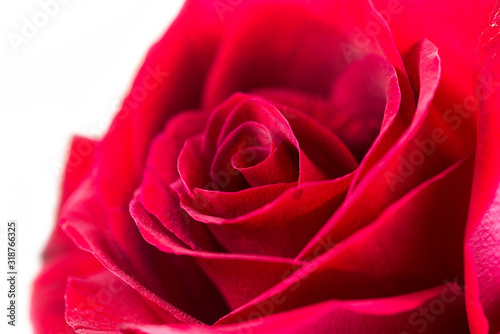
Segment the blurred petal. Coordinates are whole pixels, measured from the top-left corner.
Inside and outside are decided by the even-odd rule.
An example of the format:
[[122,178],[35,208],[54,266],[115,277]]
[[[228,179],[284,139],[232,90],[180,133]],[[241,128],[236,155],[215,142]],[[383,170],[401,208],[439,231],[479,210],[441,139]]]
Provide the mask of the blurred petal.
[[[237,7],[227,21],[226,33],[216,58],[204,91],[204,106],[211,109],[238,90],[243,92],[263,87],[284,87],[327,96],[333,80],[351,61],[361,58],[368,53],[374,53],[384,57],[402,73],[404,68],[387,26],[368,1],[344,2],[336,2],[296,0],[292,1],[248,1]],[[352,33],[356,28],[365,26],[369,22],[375,23],[378,34],[374,37]]]
[[[56,331],[67,333],[73,333],[72,329],[67,325],[64,315],[64,295],[69,276],[83,276],[102,269],[102,265],[91,255],[77,248],[74,244],[63,232],[57,224],[43,253],[44,264],[33,286],[33,292],[31,306],[31,316],[34,326],[35,333],[40,334],[49,333]],[[92,161],[97,143],[89,139],[76,136],[72,141],[64,174],[64,180],[62,186],[62,195],[60,201],[60,207],[78,186],[87,172]]]

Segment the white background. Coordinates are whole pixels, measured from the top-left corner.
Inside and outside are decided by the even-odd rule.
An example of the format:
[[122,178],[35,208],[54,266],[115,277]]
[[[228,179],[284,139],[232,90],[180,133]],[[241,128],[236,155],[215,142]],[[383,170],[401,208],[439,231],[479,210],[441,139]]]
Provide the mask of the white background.
[[[61,166],[64,162],[71,136],[76,133],[93,137],[102,135],[128,89],[148,49],[164,32],[182,5],[183,0],[0,0],[0,244],[0,333],[32,333],[29,315],[29,303],[32,281],[40,269],[40,254],[53,227],[60,183]],[[7,327],[7,257],[6,243],[7,221],[12,219],[18,221],[18,295],[17,328]],[[43,14],[43,4],[52,2],[58,4],[51,16]],[[17,47],[9,40],[14,37],[27,38]],[[36,31],[23,28],[30,23],[35,25]]]

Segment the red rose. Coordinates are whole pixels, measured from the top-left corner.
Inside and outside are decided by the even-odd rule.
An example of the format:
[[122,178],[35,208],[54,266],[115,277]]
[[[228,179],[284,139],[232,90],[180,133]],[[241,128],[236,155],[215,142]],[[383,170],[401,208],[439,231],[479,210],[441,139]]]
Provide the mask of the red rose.
[[361,1],[280,0],[216,1],[189,0],[162,40],[152,48],[128,96],[105,137],[99,142],[75,137],[67,165],[58,224],[44,254],[45,266],[35,284],[32,314],[37,333],[399,333],[497,333],[500,329],[500,138],[500,86],[497,10],[492,1],[418,1],[401,0]]

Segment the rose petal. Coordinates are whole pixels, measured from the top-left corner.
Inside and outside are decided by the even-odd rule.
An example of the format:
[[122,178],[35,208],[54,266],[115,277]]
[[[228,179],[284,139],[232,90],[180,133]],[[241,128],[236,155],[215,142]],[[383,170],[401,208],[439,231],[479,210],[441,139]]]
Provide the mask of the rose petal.
[[[470,126],[460,127],[457,132],[464,132],[465,136],[459,137],[455,131],[443,119],[440,110],[433,109],[429,110],[429,105],[431,101],[439,80],[439,59],[435,48],[429,41],[424,41],[414,49],[420,57],[420,95],[415,118],[411,126],[380,162],[366,175],[357,187],[346,200],[346,203],[311,241],[301,253],[300,257],[309,256],[320,240],[330,237],[333,242],[338,242],[375,218],[381,211],[410,190],[427,179],[435,175],[458,160],[471,153],[473,149],[469,139],[474,138],[474,134],[469,132]],[[432,143],[433,151],[426,147],[428,142]]]
[[212,155],[211,156],[202,151],[202,145],[203,141],[201,133],[186,140],[184,146],[179,154],[177,167],[181,181],[188,195],[192,198],[194,198],[194,189],[199,188],[203,189],[206,187],[216,187],[211,180],[209,174]]
[[296,144],[296,140],[294,134],[289,125],[286,119],[278,109],[268,102],[256,96],[247,95],[247,99],[243,101],[229,113],[219,134],[217,145],[218,146],[222,145],[222,143],[230,133],[243,123],[252,121],[262,124],[267,128],[274,143],[278,144],[282,141],[287,141],[291,144]]
[[[495,1],[483,0],[472,2],[464,0],[454,1],[443,1],[436,3],[431,0],[424,0],[417,3],[410,0],[373,0],[374,5],[388,23],[397,46],[403,53],[410,49],[414,44],[423,38],[428,38],[436,44],[440,50],[451,47],[460,53],[465,52],[473,52],[479,38],[489,25],[489,17],[495,8]],[[413,22],[416,24],[407,24]]]
[[[55,229],[50,238],[43,253],[44,265],[33,285],[33,292],[31,306],[31,316],[34,326],[35,333],[47,333],[47,329],[68,333],[74,332],[67,324],[64,317],[64,295],[66,288],[68,276],[84,276],[102,269],[102,265],[91,255],[77,248],[73,243],[63,232],[57,224]],[[60,207],[78,186],[88,171],[94,155],[97,142],[77,136],[73,138],[67,160],[62,188],[62,195],[60,201]]]
[[149,168],[145,170],[143,181],[133,200],[131,201],[138,201],[162,223],[164,227],[175,235],[179,240],[192,249],[212,251],[221,251],[222,249],[215,240],[207,227],[203,224],[192,219],[181,207],[179,197],[175,192],[162,182],[161,177],[156,169]]
[[[482,72],[476,90],[479,94],[475,97],[481,97],[482,103],[478,124],[478,133],[477,154],[470,212],[465,241],[465,267],[466,283],[469,288],[466,292],[466,299],[467,309],[470,315],[470,324],[474,333],[494,333],[500,331],[500,157],[498,153],[498,145],[500,141],[500,118],[498,112],[500,104],[500,95],[498,91],[500,86],[499,65],[497,57],[491,57]],[[486,51],[489,55],[498,53],[498,37],[491,40]],[[488,33],[498,33],[498,27],[492,26]]]
[[300,170],[299,183],[304,183],[314,181],[329,180],[344,176],[354,170],[357,166],[356,160],[350,151],[340,139],[333,133],[314,119],[299,111],[283,106],[283,112],[289,123],[298,141],[299,149]]
[[[327,180],[346,175],[356,167],[357,163],[349,151],[337,137],[305,114],[289,109],[281,111],[271,104],[258,97],[239,93],[233,96],[216,110],[211,118],[203,135],[188,139],[179,156],[178,168],[187,193],[192,198],[196,200],[194,192],[195,188],[220,191],[235,191],[245,188],[246,179],[230,164],[229,157],[234,155],[241,148],[252,145],[262,145],[267,137],[272,136],[272,142],[264,145],[278,146],[282,142],[295,147],[299,155],[299,183]],[[260,131],[259,128],[263,131],[262,136],[254,132],[255,143],[245,140],[247,131]],[[211,173],[205,172],[212,158]],[[255,123],[261,124],[266,128],[258,127]],[[295,132],[300,138],[300,142],[296,139]],[[271,170],[269,174],[274,175],[276,171]],[[216,136],[217,142],[213,143]]]
[[[197,328],[181,325],[147,325],[123,324],[122,333],[127,334],[191,333],[196,334],[223,333],[325,333],[350,333],[354,330],[359,334],[378,333],[398,333],[421,332],[438,334],[450,332],[457,333],[468,333],[463,297],[463,291],[454,283],[411,294],[382,299],[341,301],[335,300],[313,305],[283,313],[252,320],[257,314],[252,314],[248,321],[241,317],[238,324],[214,326],[210,328]],[[268,304],[268,308],[259,310],[259,314],[266,313],[273,309]]]
[[351,63],[336,79],[332,87],[331,97],[330,98],[335,109],[343,111],[336,117],[331,117],[329,123],[335,122],[335,125],[326,125],[337,130],[333,132],[342,139],[351,150],[356,157],[360,161],[370,147],[373,141],[377,136],[381,128],[386,104],[386,90],[389,69],[388,64],[379,57],[372,55],[368,55],[364,59]]
[[222,130],[229,115],[232,111],[249,99],[248,95],[240,93],[235,93],[219,105],[212,109],[206,109],[211,111],[210,116],[206,127],[202,137],[202,150],[212,157],[215,153],[220,139],[222,140],[221,136]]
[[[394,45],[388,28],[383,20],[367,1],[331,3],[316,1],[313,6],[307,1],[296,0],[284,3],[277,1],[251,1],[236,8],[227,24],[227,31],[206,85],[204,95],[205,107],[212,108],[237,91],[245,92],[260,87],[286,87],[327,96],[333,80],[348,63],[369,53],[383,55],[399,70],[403,71],[404,66]],[[356,28],[363,27],[370,22],[376,24],[378,33],[375,37],[361,36],[352,33]]]
[[[297,148],[297,141],[288,123],[281,113],[273,106],[266,102],[260,99],[253,98],[249,96],[248,100],[241,103],[233,110],[229,113],[218,137],[218,150],[214,158],[212,172],[222,149],[223,151],[225,144],[235,148],[230,152],[234,153],[248,146],[254,146],[259,143],[263,147],[267,147],[270,153],[283,143],[287,143],[291,147],[295,146]],[[262,138],[256,133],[251,136],[247,136],[236,148],[230,141],[237,133],[243,129],[244,124],[261,124],[267,133],[267,138]],[[299,165],[295,160],[291,150],[291,154],[287,154],[279,163],[283,166],[283,169],[288,170],[292,177],[296,174],[295,169],[299,169]],[[228,161],[219,166],[219,173],[230,174],[235,168],[230,166]],[[266,174],[270,173],[275,175],[280,173],[274,168],[268,171],[262,170],[264,179],[273,179]],[[253,181],[264,185],[266,181],[259,181],[258,179]],[[293,182],[298,179],[289,179],[288,182]],[[272,164],[267,167],[277,166],[277,164]],[[232,191],[230,187],[225,191]],[[224,164],[229,165],[224,168]]]
[[[62,211],[62,228],[79,247],[91,253],[107,268],[146,298],[172,314],[172,319],[183,322],[199,323],[204,322],[209,323],[214,321],[224,310],[224,306],[220,303],[216,303],[217,295],[207,278],[203,274],[197,264],[192,261],[179,261],[177,257],[159,251],[144,240],[136,226],[128,211],[113,210],[105,205],[100,198],[95,196],[95,189],[92,185],[91,179],[86,179],[69,199]],[[207,294],[211,294],[214,301],[213,307],[209,309],[203,309],[199,307],[206,299],[201,295],[193,295],[192,286],[198,287]],[[129,226],[126,235],[117,236],[109,226]],[[178,277],[176,273],[184,273],[191,272],[189,284],[186,284],[186,277]],[[107,212],[109,216],[98,215],[102,212]]]
[[290,189],[283,193],[280,197],[259,209],[231,219],[223,219],[205,214],[185,207],[195,219],[206,223],[221,245],[230,252],[268,255],[275,256],[294,257],[320,228],[324,223],[340,205],[344,199],[346,191],[352,179],[352,173],[344,177],[328,181],[306,183]]
[[[259,151],[249,151],[252,149],[243,150],[232,157],[232,164],[235,169],[240,172],[251,187],[260,187],[267,184],[288,183],[296,182],[299,178],[298,165],[298,157],[296,151],[289,145],[282,141],[272,152],[265,157],[262,151],[263,160],[259,158]],[[256,164],[252,165],[253,161],[261,161]]]
[[187,256],[181,259],[186,262],[188,257],[192,257],[202,266],[224,297],[230,307],[235,308],[247,302],[259,294],[262,293],[282,280],[284,274],[290,273],[299,268],[302,263],[293,260],[276,257],[236,254],[216,253],[190,250],[176,240],[174,236],[163,228],[160,222],[143,208],[139,201],[132,201],[131,206],[131,212],[145,240],[155,246],[163,252]]
[[75,333],[67,324],[64,316],[65,310],[64,298],[68,277],[74,276],[79,277],[83,277],[89,274],[102,270],[103,266],[90,254],[76,248],[68,238],[58,229],[58,240],[59,245],[66,244],[67,249],[56,256],[55,254],[51,255],[50,259],[46,259],[42,270],[34,283],[31,305],[31,318],[34,324],[34,333],[49,333],[49,330],[64,333]]
[[181,209],[178,196],[170,187],[171,183],[179,179],[177,164],[178,156],[186,139],[202,131],[206,122],[207,115],[199,112],[192,112],[184,111],[168,121],[162,133],[158,135],[151,144],[150,151],[144,172],[144,177],[141,185],[139,198],[142,204],[148,211],[153,213],[164,225],[171,232],[184,243],[193,249],[202,249],[212,251],[220,250],[220,248],[205,225],[195,221]]
[[[244,189],[248,187],[248,183],[242,174],[232,165],[232,158],[243,150],[251,147],[255,147],[264,149],[266,153],[264,159],[275,147],[270,130],[263,124],[253,121],[246,121],[229,133],[219,145],[218,149],[214,156],[210,170],[210,174],[212,178],[212,182],[225,191],[236,191]],[[253,155],[253,159],[249,160],[249,163],[258,163],[263,160],[256,160],[257,155]],[[248,156],[250,159],[252,156]]]
[[[387,209],[374,222],[300,269],[283,282],[224,318],[220,323],[230,323],[241,316],[243,317],[261,308],[276,296],[283,296],[285,301],[273,307],[274,312],[281,312],[330,299],[357,299],[386,297],[423,290],[454,280],[463,281],[463,258],[461,252],[465,222],[472,178],[473,159],[469,158],[454,165],[438,176],[422,184]],[[316,249],[332,248],[330,243],[318,245]]]
[[[225,103],[218,109],[213,112],[217,115],[211,117],[204,134],[187,140],[179,156],[178,167],[180,176],[186,188],[188,195],[194,198],[194,188],[207,189],[215,188],[216,190],[231,191],[241,190],[245,180],[231,165],[230,156],[234,155],[238,150],[248,146],[278,144],[285,140],[298,148],[298,144],[288,123],[281,113],[274,106],[263,100],[255,97],[238,94],[232,98],[230,102]],[[233,180],[235,184],[231,184],[232,176],[241,176]],[[269,136],[272,136],[272,143],[269,143]],[[226,120],[222,124],[218,121],[222,119]],[[234,106],[232,101],[240,102]],[[212,142],[217,136],[217,142]],[[258,126],[254,123],[263,124]]]
[[[126,206],[140,180],[150,142],[170,117],[180,111],[198,108],[200,104],[200,91],[219,42],[219,30],[210,24],[198,1],[188,1],[161,40],[151,48],[131,88],[130,93],[124,101],[121,109],[114,119],[108,132],[102,142],[98,160],[100,166],[106,166],[100,169],[96,176],[100,191],[111,205]],[[193,20],[199,24],[193,25]]]
[[131,322],[137,324],[160,324],[172,321],[172,316],[162,309],[148,300],[145,300],[139,293],[109,271],[105,270],[84,278],[69,278],[66,294],[66,318],[69,324],[79,333],[84,333],[89,330],[117,332],[121,323]]
[[[400,112],[401,92],[397,75],[393,66],[389,65],[381,58],[373,55],[369,56],[352,64],[360,68],[370,67],[375,64],[376,72],[372,68],[368,73],[371,77],[366,79],[366,72],[363,78],[365,81],[357,84],[362,88],[355,87],[356,94],[373,94],[370,87],[374,85],[378,86],[382,80],[384,84],[383,98],[387,101],[384,113],[383,120],[380,132],[362,161],[355,176],[355,180],[351,187],[351,191],[358,182],[398,139],[411,120],[406,119],[414,112],[413,92],[405,90],[404,103]],[[285,115],[289,114],[288,107],[300,110],[324,126],[330,129],[333,133],[341,138],[343,143],[352,148],[355,143],[359,138],[358,134],[351,134],[342,128],[345,124],[349,124],[353,118],[360,117],[359,113],[352,115],[344,110],[337,108],[331,98],[326,99],[319,96],[297,91],[280,88],[257,89],[255,93],[277,103]],[[301,145],[310,138],[320,138],[324,136],[312,137],[311,133],[316,134],[318,130],[312,131],[301,131],[308,135],[298,138]],[[366,100],[353,97],[352,104],[359,104],[358,112],[364,111],[360,104]],[[335,167],[342,161],[348,162],[352,159],[345,155],[342,159],[338,159],[335,164],[328,164]],[[303,127],[299,121],[297,125],[293,131],[300,131]],[[337,79],[336,86],[340,86],[344,84],[341,79]],[[351,79],[350,75],[344,75],[340,78]],[[372,137],[364,143],[371,144]],[[363,153],[359,153],[358,160],[362,157]],[[325,148],[315,150],[322,152]],[[335,143],[330,137],[329,142]],[[291,116],[287,118],[292,122]]]
[[[296,182],[292,183],[285,183],[273,184],[260,187],[247,189],[231,193],[216,191],[209,191],[201,189],[195,189],[195,201],[190,201],[184,195],[181,199],[181,207],[189,213],[193,218],[202,222],[226,219],[230,219],[245,215],[262,207],[272,202],[287,190],[296,186]],[[204,214],[197,214],[201,207],[211,213],[215,219],[205,219]]]
[[[153,137],[161,128],[167,119],[176,112],[198,106],[201,86],[204,81],[204,75],[211,62],[218,40],[218,33],[208,25],[204,26],[201,9],[189,1],[162,40],[152,48],[121,110],[113,122],[108,133],[99,145],[92,169],[93,178],[87,178],[72,195],[62,210],[64,229],[81,248],[91,252],[109,269],[115,272],[129,284],[148,297],[186,321],[195,321],[162,300],[148,288],[151,288],[164,297],[174,292],[168,292],[164,284],[159,283],[169,275],[148,275],[148,271],[154,268],[149,261],[165,266],[161,270],[168,270],[170,259],[145,242],[128,214],[127,205],[141,178],[148,147]],[[190,24],[194,18],[199,18],[199,25]],[[186,298],[179,298],[178,303],[183,304],[188,302]],[[147,289],[137,280],[144,280]],[[136,267],[131,270],[131,264]]]

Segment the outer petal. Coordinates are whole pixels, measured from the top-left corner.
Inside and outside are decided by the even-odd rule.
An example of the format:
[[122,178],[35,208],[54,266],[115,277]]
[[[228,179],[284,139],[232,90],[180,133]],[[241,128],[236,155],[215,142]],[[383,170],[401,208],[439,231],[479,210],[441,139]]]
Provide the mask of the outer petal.
[[44,266],[34,284],[31,306],[31,316],[34,326],[34,332],[38,334],[63,333],[73,333],[72,329],[67,323],[65,319],[65,304],[64,300],[68,277],[83,277],[89,274],[102,270],[103,266],[91,255],[77,248],[73,244],[71,240],[58,229],[54,236],[57,235],[57,246],[60,247],[64,245],[65,250],[57,255],[53,254],[49,258],[45,260]]
[[[101,198],[96,195],[95,188],[90,179],[86,180],[70,198],[62,212],[63,222],[62,228],[78,246],[94,255],[104,266],[130,285],[145,297],[172,314],[170,321],[177,322],[209,323],[218,318],[225,309],[209,281],[195,262],[189,259],[182,261],[172,255],[161,252],[146,242],[140,233],[128,210],[114,210],[105,204]],[[109,227],[111,225],[128,226],[126,238],[121,245],[117,244],[117,237]],[[199,306],[206,304],[207,294],[214,298],[215,303],[213,308],[205,309]],[[177,273],[190,273],[189,284],[186,278],[179,277]],[[195,287],[202,291],[197,292],[191,287]],[[100,216],[104,212],[109,216]]]
[[[443,83],[437,94],[438,99],[448,97],[448,102],[440,107],[449,108],[455,103],[467,106],[467,112],[480,114],[478,130],[478,138],[476,176],[471,206],[471,213],[465,247],[466,260],[467,300],[469,320],[472,333],[497,333],[500,329],[500,325],[496,319],[500,317],[498,280],[499,259],[493,254],[498,254],[499,235],[496,208],[499,165],[497,161],[498,154],[491,152],[498,147],[498,122],[496,118],[498,107],[498,66],[495,60],[498,48],[498,2],[493,0],[469,1],[420,1],[416,2],[407,0],[398,1],[398,7],[391,7],[391,1],[383,0],[374,0],[375,5],[386,18],[392,30],[398,48],[402,50],[408,49],[413,42],[423,37],[428,38],[439,48],[443,66]],[[474,68],[479,68],[480,80],[474,80]]]
[[137,324],[161,324],[169,321],[170,315],[153,303],[142,297],[139,293],[105,268],[101,272],[82,278],[69,278],[66,294],[66,317],[69,324],[79,333],[89,333],[94,330],[112,333],[118,332],[119,324],[130,322]]
[[[67,325],[64,316],[64,295],[66,288],[68,276],[83,276],[102,269],[102,265],[91,255],[78,249],[57,225],[43,253],[44,266],[34,284],[31,307],[31,317],[34,324],[35,333],[49,333],[54,331],[69,333],[74,331]],[[72,142],[64,175],[64,181],[62,187],[61,206],[79,184],[87,172],[92,160],[97,143],[91,140],[80,137],[75,137]]]
[[[423,38],[428,39],[438,47],[442,64],[442,73],[440,85],[433,102],[438,107],[445,110],[461,104],[467,105],[475,94],[474,89],[474,70],[477,66],[477,59],[481,62],[482,58],[475,48],[484,43],[484,32],[489,24],[489,16],[495,13],[494,0],[468,1],[459,0],[455,1],[444,0],[438,2],[426,0],[416,2],[409,0],[373,0],[375,6],[388,22],[398,49],[404,55],[417,42]],[[477,116],[478,105],[466,109]]]
[[[466,284],[470,287],[466,292],[466,299],[469,316],[470,325],[474,333],[500,333],[500,155],[498,154],[500,145],[500,116],[498,112],[500,108],[500,66],[496,56],[488,58],[492,55],[496,55],[499,49],[498,37],[491,40],[491,45],[486,50],[490,56],[486,59],[487,63],[479,80],[478,88],[483,98],[478,127],[478,141],[476,166],[469,220],[467,228],[465,243]],[[488,34],[498,36],[498,26],[492,26]]]
[[449,121],[446,117],[446,112],[429,107],[439,80],[439,60],[435,47],[427,41],[423,41],[415,50],[421,58],[417,66],[420,76],[420,96],[414,121],[404,134],[377,165],[373,167],[347,199],[344,206],[334,214],[332,218],[302,252],[301,257],[309,256],[319,242],[331,238],[332,242],[337,242],[371,221],[386,207],[419,184],[437,174],[455,162],[473,152],[475,135],[473,126],[474,122],[473,118],[465,119],[458,117],[460,124]]
[[473,56],[475,47],[482,41],[477,40],[490,25],[489,18],[495,14],[495,0],[470,1],[464,0],[444,0],[437,3],[431,0],[424,0],[416,2],[409,0],[400,0],[396,1],[386,0],[373,0],[374,5],[388,23],[391,28],[398,49],[403,52],[408,50],[414,43],[423,38],[428,38],[441,49],[453,47],[456,51]]
[[[192,2],[188,2],[161,41],[152,48],[139,72],[129,95],[125,100],[122,109],[114,120],[107,134],[97,148],[90,174],[71,196],[62,209],[63,229],[79,247],[92,253],[109,269],[148,298],[175,314],[172,319],[198,322],[163,299],[173,298],[174,304],[179,305],[203,321],[210,322],[219,309],[196,310],[196,298],[187,298],[183,293],[193,293],[185,288],[166,288],[165,281],[174,285],[184,283],[169,274],[184,270],[200,270],[195,263],[178,263],[176,258],[159,252],[144,241],[128,212],[128,204],[141,179],[146,155],[150,142],[169,117],[179,111],[199,106],[201,89],[218,41],[217,33],[206,22],[200,9]],[[149,274],[158,265],[162,270],[154,275]],[[200,273],[199,277],[203,280],[204,275]]]
[[[357,333],[361,334],[382,333],[392,333],[405,334],[422,332],[436,334],[448,333],[452,334],[468,333],[466,318],[464,310],[463,292],[456,284],[452,283],[431,289],[411,294],[382,299],[338,301],[334,300],[321,303],[283,313],[245,322],[241,319],[240,323],[231,325],[215,326],[209,329],[195,328],[186,326],[166,325],[161,326],[128,324],[123,326],[122,333],[127,334],[159,334],[170,333],[174,334],[189,333],[194,334],[253,333],[272,334],[285,333],[289,334],[312,333],[324,334],[337,333]],[[267,308],[259,312],[267,312],[271,310]]]

